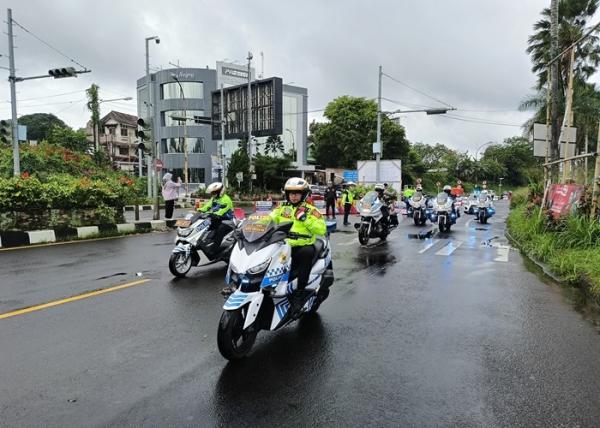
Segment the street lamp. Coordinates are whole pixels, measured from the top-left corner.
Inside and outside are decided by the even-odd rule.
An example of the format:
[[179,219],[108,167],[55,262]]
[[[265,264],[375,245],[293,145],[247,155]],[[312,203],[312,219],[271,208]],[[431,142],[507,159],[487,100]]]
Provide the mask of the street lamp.
[[184,177],[186,197],[188,196],[189,187],[188,166],[188,159],[187,136],[187,129],[186,125],[187,121],[187,117],[185,97],[183,88],[178,78],[175,74],[171,74],[171,76],[178,84],[180,88],[181,96],[182,101],[183,99],[183,128],[183,134],[184,163]]
[[296,151],[295,142],[293,132],[288,128],[284,129],[289,132],[292,138],[293,152],[293,159],[295,163],[297,158]]
[[498,198],[500,199],[502,196],[501,187],[502,189],[502,180],[505,178],[501,177],[499,179],[499,185]]
[[480,149],[488,145],[493,144],[497,144],[497,143],[493,141],[490,141],[481,145],[477,148],[475,157],[476,169],[476,184],[478,184],[478,177],[479,161],[478,156]]
[[[145,55],[146,77],[147,97],[148,97],[146,105],[147,118],[150,119],[152,138],[155,139],[157,137],[153,111],[150,115],[149,107],[153,105],[152,98],[152,83],[150,78],[149,61],[149,41],[154,40],[156,44],[160,44],[160,38],[156,36],[145,37]],[[149,195],[153,191],[155,198],[154,211],[153,220],[160,220],[159,192],[158,191],[158,177],[152,166],[152,161],[150,155],[148,158],[148,185]],[[155,158],[158,158],[159,154],[159,146],[152,144],[152,148]],[[152,175],[155,179],[151,179],[151,175],[150,171],[152,171]]]

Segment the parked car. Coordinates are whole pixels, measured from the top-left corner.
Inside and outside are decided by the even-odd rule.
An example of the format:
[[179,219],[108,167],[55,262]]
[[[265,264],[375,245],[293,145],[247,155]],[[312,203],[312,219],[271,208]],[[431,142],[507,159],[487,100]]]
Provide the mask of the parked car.
[[472,193],[467,197],[464,198],[462,204],[464,208],[464,212],[468,214],[474,214],[474,210],[476,206],[477,208],[478,199],[476,194]]

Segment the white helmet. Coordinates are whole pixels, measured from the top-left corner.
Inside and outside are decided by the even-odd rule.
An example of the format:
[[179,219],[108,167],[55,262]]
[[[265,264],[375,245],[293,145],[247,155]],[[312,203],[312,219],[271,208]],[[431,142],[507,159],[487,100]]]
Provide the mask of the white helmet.
[[224,187],[222,182],[214,182],[207,187],[206,192],[214,196],[220,197],[222,195]]
[[302,195],[302,201],[304,201],[308,195],[310,187],[306,180],[298,177],[292,177],[285,182],[284,189],[286,195],[286,199],[287,199],[289,203],[289,193],[296,192],[300,192]]
[[374,190],[377,191],[384,191],[385,189],[384,185],[379,183],[375,185]]
[[446,185],[443,187],[443,191],[451,191],[451,187],[450,185]]

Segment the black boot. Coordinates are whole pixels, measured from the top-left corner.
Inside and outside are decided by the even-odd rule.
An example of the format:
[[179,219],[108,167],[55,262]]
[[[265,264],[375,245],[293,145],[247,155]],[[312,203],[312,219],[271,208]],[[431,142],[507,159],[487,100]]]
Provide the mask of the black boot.
[[314,292],[312,290],[298,289],[293,291],[292,295],[290,297],[290,309],[293,315],[297,315],[301,310],[306,302]]

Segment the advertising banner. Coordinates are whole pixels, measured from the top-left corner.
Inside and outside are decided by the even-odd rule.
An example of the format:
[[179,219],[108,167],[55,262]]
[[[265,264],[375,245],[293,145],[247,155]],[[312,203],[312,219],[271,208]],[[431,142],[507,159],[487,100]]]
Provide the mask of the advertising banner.
[[549,211],[551,211],[553,217],[557,218],[561,216],[574,213],[576,210],[580,199],[584,191],[584,185],[571,184],[567,185],[563,184],[553,184],[550,188],[547,200],[547,207]]

